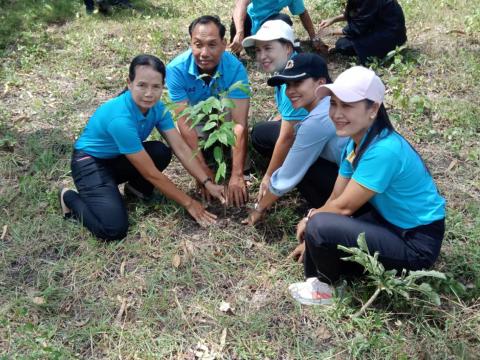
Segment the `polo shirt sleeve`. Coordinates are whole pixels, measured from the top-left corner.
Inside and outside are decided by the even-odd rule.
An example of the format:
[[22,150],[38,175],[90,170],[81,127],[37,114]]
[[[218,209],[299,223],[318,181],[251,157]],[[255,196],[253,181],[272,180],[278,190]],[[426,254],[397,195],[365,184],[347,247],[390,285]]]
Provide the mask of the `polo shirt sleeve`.
[[299,15],[305,12],[305,8],[304,1],[302,0],[293,0],[288,7],[292,15]]
[[168,110],[164,105],[159,113],[160,116],[155,125],[158,131],[166,131],[175,128],[175,125],[171,114],[169,110]]
[[388,148],[385,146],[376,146],[374,144],[363,154],[354,172],[352,177],[356,182],[369,189],[377,193],[383,193],[389,186],[392,181],[399,173],[402,166],[402,163],[400,158],[393,149]]
[[143,145],[138,133],[137,129],[129,118],[123,117],[119,117],[112,119],[107,128],[107,132],[111,135],[121,154],[131,154],[136,153],[143,150]]
[[188,100],[186,89],[186,85],[181,71],[178,67],[169,65],[166,69],[166,84],[168,89],[168,93],[171,101],[175,102],[179,102]]
[[[233,76],[230,85],[232,85],[237,82],[240,81],[247,86],[250,90],[249,81],[246,69],[239,60],[237,65],[233,70]],[[246,93],[240,89],[236,89],[228,93],[227,97],[231,99],[250,99],[250,91]]]
[[327,143],[335,134],[334,128],[327,126],[326,121],[329,121],[328,116],[322,117],[316,116],[305,119],[298,130],[293,144],[287,155],[287,156],[281,167],[274,172],[271,177],[269,189],[271,193],[277,196],[281,196],[294,188],[301,181],[308,170],[311,166],[318,158]]

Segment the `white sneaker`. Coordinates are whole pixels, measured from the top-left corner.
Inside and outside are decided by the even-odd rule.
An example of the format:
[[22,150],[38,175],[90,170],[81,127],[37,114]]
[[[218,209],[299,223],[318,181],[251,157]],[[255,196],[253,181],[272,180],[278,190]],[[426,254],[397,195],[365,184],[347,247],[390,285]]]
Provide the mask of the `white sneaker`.
[[314,277],[313,278],[309,278],[305,281],[291,284],[288,288],[293,298],[302,304],[307,305],[329,305],[333,303],[333,288],[329,285],[321,281]]

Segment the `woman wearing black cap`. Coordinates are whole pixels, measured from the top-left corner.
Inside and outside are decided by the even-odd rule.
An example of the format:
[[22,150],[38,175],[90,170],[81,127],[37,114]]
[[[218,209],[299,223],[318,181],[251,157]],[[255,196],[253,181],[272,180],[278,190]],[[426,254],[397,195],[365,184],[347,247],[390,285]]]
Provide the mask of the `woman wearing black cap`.
[[337,40],[334,51],[349,56],[353,56],[357,55],[362,65],[370,57],[376,57],[383,58],[391,51],[405,43],[407,39],[404,14],[401,7],[396,0],[348,0],[344,14],[324,20],[320,24],[320,29],[324,29],[339,21],[347,21],[347,25],[343,29],[333,30],[331,34],[344,36]]
[[299,123],[294,142],[281,166],[271,176],[267,190],[247,219],[243,222],[251,225],[255,224],[275,201],[298,185],[298,189],[311,205],[317,207],[323,205],[332,191],[337,175],[341,152],[346,142],[346,138],[340,138],[336,136],[333,124],[328,115],[330,101],[328,97],[321,100],[315,95],[315,89],[321,85],[331,82],[326,63],[321,57],[315,54],[301,53],[289,60],[284,70],[268,80],[268,85],[275,86],[286,84],[286,94],[295,109],[303,108],[307,110],[308,114],[303,121]]

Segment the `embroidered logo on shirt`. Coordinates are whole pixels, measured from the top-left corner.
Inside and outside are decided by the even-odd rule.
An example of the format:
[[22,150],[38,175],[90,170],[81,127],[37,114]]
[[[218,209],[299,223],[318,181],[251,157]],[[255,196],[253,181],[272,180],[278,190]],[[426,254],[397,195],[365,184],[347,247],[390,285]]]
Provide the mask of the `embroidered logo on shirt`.
[[354,160],[356,156],[355,151],[353,150],[347,155],[346,160],[352,164],[353,164]]

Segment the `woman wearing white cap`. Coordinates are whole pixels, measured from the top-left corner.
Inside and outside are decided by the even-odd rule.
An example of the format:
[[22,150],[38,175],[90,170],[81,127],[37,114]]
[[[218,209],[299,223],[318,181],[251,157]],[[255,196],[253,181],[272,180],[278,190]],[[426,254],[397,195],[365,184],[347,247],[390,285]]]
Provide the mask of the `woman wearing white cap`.
[[[257,124],[252,128],[251,138],[254,148],[262,155],[270,159],[269,165],[261,182],[257,201],[261,200],[269,186],[270,177],[282,164],[295,138],[295,125],[307,116],[308,111],[302,108],[294,108],[286,93],[286,83],[275,87],[275,101],[279,115],[281,121],[268,121]],[[296,53],[294,48],[295,44],[293,29],[282,20],[272,20],[264,23],[256,34],[243,40],[244,48],[255,47],[256,59],[262,71],[273,74],[284,69],[286,64]]]
[[[330,96],[330,116],[336,128],[337,135],[350,137],[343,153],[338,177],[329,200],[320,208],[310,210],[307,216],[298,224],[297,235],[300,244],[292,254],[304,262],[305,277],[311,278],[304,283],[293,284],[290,288],[294,296],[305,302],[322,301],[326,294],[304,291],[320,280],[330,283],[334,282],[342,275],[360,275],[364,270],[358,264],[341,260],[346,254],[337,249],[338,244],[348,247],[357,246],[357,237],[364,232],[370,253],[379,252],[379,260],[387,269],[414,270],[431,267],[438,257],[444,234],[445,201],[438,192],[432,177],[420,156],[410,144],[393,128],[383,104],[385,88],[379,77],[373,71],[357,65],[342,73],[333,84],[320,86],[317,90],[318,97]],[[373,210],[358,216],[354,213],[368,201]]]

